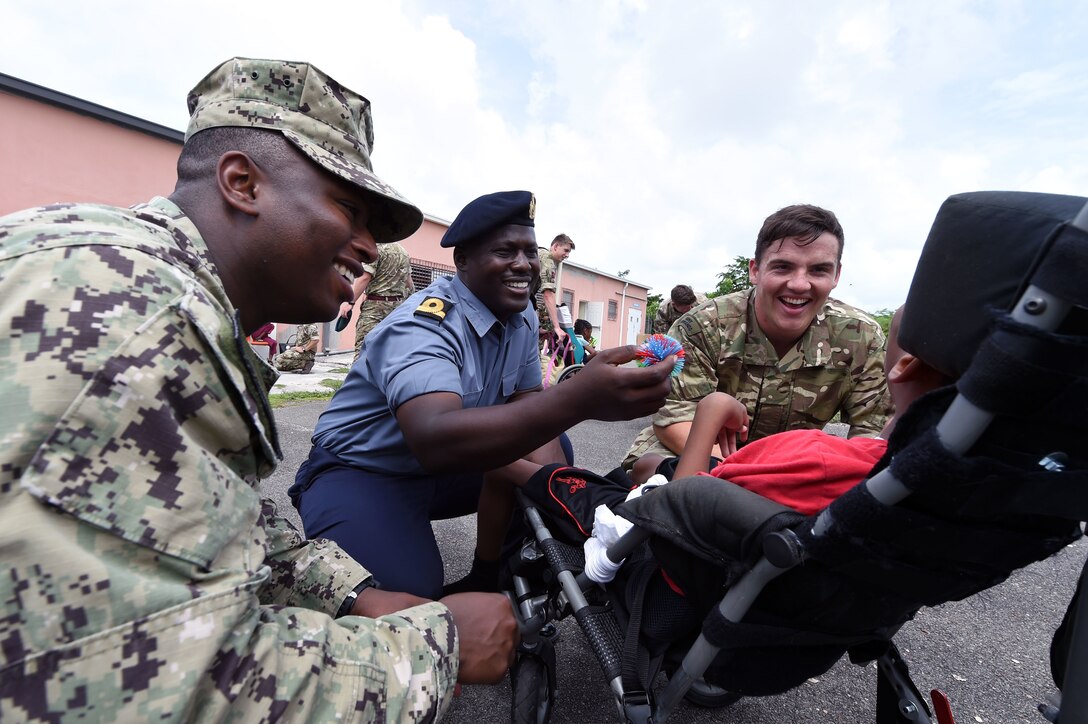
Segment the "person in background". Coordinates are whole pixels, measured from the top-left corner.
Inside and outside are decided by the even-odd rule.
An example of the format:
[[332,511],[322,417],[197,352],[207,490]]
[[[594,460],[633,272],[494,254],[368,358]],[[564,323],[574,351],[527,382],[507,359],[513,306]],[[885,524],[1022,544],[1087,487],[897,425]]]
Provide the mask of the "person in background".
[[670,299],[659,306],[652,327],[655,334],[666,334],[676,320],[695,306],[707,302],[707,297],[703,294],[694,292],[690,286],[681,284],[674,286],[670,293]]
[[[411,273],[411,261],[408,253],[401,244],[395,242],[380,245],[376,262],[363,265],[364,273],[356,278],[353,287],[358,308],[353,363],[358,360],[362,345],[368,333],[405,299],[415,291]],[[352,309],[352,304],[341,304],[340,317],[346,317]]]
[[278,343],[276,339],[271,336],[275,330],[275,325],[269,322],[254,331],[249,337],[250,342],[262,343],[268,347],[268,351],[267,358],[270,362],[276,354],[278,349]]
[[[582,362],[586,363],[597,354],[596,346],[597,342],[592,335],[593,328],[591,323],[584,319],[579,319],[575,321],[573,328],[576,335],[581,339],[583,351],[583,357]],[[564,354],[564,364],[569,365],[574,364],[574,349],[569,347]]]
[[275,356],[271,361],[276,370],[281,372],[310,373],[315,363],[316,353],[320,340],[318,325],[310,322],[310,324],[299,324],[294,344]]
[[552,241],[549,249],[538,248],[540,289],[537,304],[538,315],[541,336],[545,337],[545,346],[548,352],[554,351],[567,335],[561,328],[557,310],[557,275],[560,266],[575,248],[574,242],[565,234],[559,234]]

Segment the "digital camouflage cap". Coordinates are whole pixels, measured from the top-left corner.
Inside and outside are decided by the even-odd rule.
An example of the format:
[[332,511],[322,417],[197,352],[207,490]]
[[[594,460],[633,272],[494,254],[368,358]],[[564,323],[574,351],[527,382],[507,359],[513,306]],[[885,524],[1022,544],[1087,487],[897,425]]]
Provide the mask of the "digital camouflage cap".
[[279,131],[299,149],[323,168],[363,189],[374,198],[375,207],[368,227],[378,243],[396,241],[411,235],[423,222],[422,212],[374,174],[371,159],[374,141],[372,115],[369,100],[344,87],[312,64],[288,61],[234,58],[223,63],[200,81],[188,95],[190,121],[185,135],[186,141],[200,131],[213,127],[236,126]]

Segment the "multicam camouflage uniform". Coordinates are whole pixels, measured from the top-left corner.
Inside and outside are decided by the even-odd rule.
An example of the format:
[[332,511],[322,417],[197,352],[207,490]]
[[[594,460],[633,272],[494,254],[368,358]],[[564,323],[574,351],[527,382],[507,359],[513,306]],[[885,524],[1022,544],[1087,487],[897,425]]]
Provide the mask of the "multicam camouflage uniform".
[[553,332],[552,322],[542,296],[544,291],[551,291],[557,295],[556,303],[559,302],[556,283],[557,271],[557,265],[551,254],[550,250],[538,246],[538,254],[540,270],[540,279],[541,283],[538,291],[536,303],[540,325],[540,332]]
[[432,721],[450,702],[458,668],[456,632],[447,609],[434,602],[378,619],[330,618],[367,572],[328,541],[306,541],[259,496],[256,479],[269,474],[281,455],[266,391],[276,376],[249,348],[203,239],[177,206],[162,198],[131,210],[63,204],[0,219],[0,557],[0,721],[269,721],[273,720]]
[[297,331],[294,345],[274,357],[272,361],[273,366],[280,372],[308,372],[313,366],[316,355],[316,349],[298,350],[294,347],[304,348],[313,341],[318,339],[319,335],[318,324],[299,324]]
[[[753,289],[716,298],[685,315],[671,329],[686,351],[686,364],[681,374],[674,379],[669,399],[653,418],[653,424],[664,427],[693,419],[698,401],[715,390],[726,392],[744,403],[751,417],[748,441],[791,429],[821,428],[839,412],[843,422],[850,424],[849,435],[878,435],[892,410],[883,370],[884,336],[878,324],[861,311],[830,298],[803,337],[780,359],[755,320]],[[628,469],[645,453],[673,455],[657,438],[651,425],[637,436],[622,465]]]
[[[652,326],[653,332],[659,334],[667,334],[672,325],[686,312],[678,312],[670,298],[659,306]],[[707,298],[705,294],[700,293],[696,293],[696,299],[692,307],[692,309],[706,302]]]
[[363,264],[364,271],[372,277],[366,288],[366,298],[360,305],[356,328],[354,361],[358,360],[363,342],[370,331],[406,298],[412,294],[415,290],[411,275],[410,255],[399,243],[378,244],[378,256],[373,264]]

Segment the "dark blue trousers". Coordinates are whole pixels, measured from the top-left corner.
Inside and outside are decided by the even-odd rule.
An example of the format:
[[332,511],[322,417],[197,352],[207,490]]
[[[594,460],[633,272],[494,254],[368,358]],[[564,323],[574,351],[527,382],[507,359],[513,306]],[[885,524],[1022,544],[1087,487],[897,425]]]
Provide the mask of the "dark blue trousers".
[[315,445],[296,475],[296,483],[288,492],[300,514],[307,538],[329,538],[371,572],[384,590],[407,592],[433,599],[440,598],[443,582],[443,564],[429,521],[466,515],[476,511],[482,482],[480,473],[434,477],[410,477],[382,475],[348,465],[319,445]]
[[[443,563],[430,522],[476,513],[482,482],[482,473],[471,473],[421,477],[386,475],[363,470],[348,464],[319,445],[314,445],[307,460],[301,464],[289,494],[302,519],[306,536],[311,539],[326,538],[332,540],[372,573],[383,589],[406,592],[432,599],[440,598],[444,577]],[[561,441],[567,458],[574,458],[568,437],[564,434]]]

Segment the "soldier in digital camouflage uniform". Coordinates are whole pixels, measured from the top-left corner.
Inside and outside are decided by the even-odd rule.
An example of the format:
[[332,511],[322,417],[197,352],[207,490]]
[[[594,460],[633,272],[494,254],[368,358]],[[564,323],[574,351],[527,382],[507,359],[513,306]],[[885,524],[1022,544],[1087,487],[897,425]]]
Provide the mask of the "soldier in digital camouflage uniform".
[[297,331],[294,345],[274,357],[272,361],[273,366],[280,372],[293,372],[308,373],[313,367],[316,356],[316,352],[319,342],[319,332],[317,324],[299,324]]
[[833,213],[815,206],[799,205],[784,208],[767,218],[757,238],[756,255],[749,265],[754,288],[712,299],[681,318],[670,330],[685,348],[686,362],[682,373],[674,379],[670,398],[636,439],[622,462],[627,470],[646,452],[669,456],[681,452],[698,401],[715,390],[730,394],[745,404],[750,416],[748,442],[785,430],[823,427],[838,413],[852,435],[878,435],[892,409],[882,366],[885,338],[878,324],[863,312],[827,296],[838,282],[844,233]]
[[328,541],[307,541],[258,494],[257,479],[269,474],[282,456],[267,395],[276,373],[245,344],[245,335],[271,319],[295,322],[332,318],[364,260],[376,256],[375,240],[402,239],[420,225],[421,213],[373,175],[369,155],[373,140],[369,102],[306,64],[232,59],[210,74],[189,95],[191,118],[174,195],[128,209],[64,203],[0,218],[0,406],[0,643],[0,721],[334,721],[434,721],[448,706],[456,680],[493,679],[503,673],[515,639],[509,604],[502,596],[448,597],[442,604],[375,588],[367,571]]
[[[411,261],[408,253],[399,242],[380,245],[377,261],[363,265],[364,273],[355,280],[354,289],[359,308],[356,324],[354,362],[358,360],[362,345],[368,333],[403,301],[415,291],[411,273]],[[341,306],[341,316],[351,309],[350,303]]]
[[670,299],[659,306],[652,327],[654,333],[661,334],[666,334],[676,320],[689,311],[695,306],[707,302],[707,297],[703,294],[694,292],[690,286],[684,285],[677,285],[670,291]]

